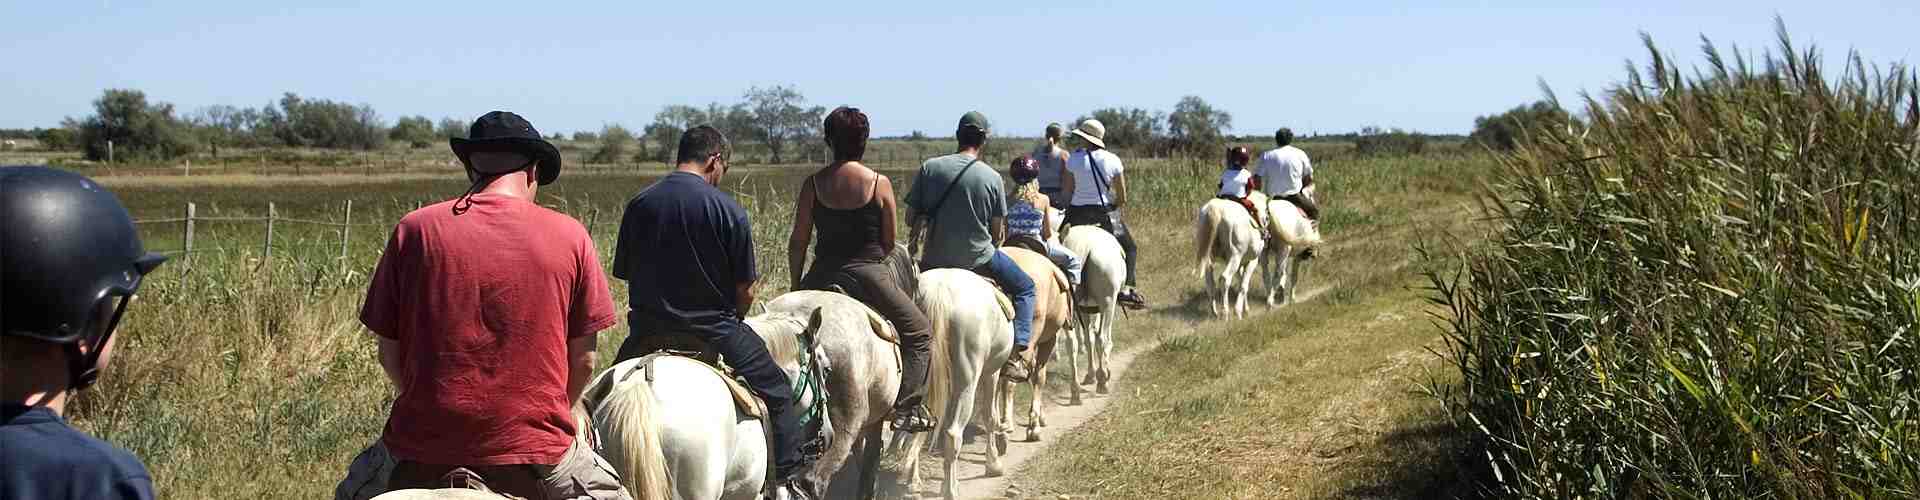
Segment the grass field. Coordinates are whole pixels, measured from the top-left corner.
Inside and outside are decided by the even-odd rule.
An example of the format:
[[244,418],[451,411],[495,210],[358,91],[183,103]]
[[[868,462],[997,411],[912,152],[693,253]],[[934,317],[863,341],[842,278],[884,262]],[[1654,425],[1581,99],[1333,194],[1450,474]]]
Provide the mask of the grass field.
[[[284,223],[277,227],[274,259],[261,261],[261,222],[198,222],[193,270],[177,261],[154,274],[126,323],[113,373],[76,405],[77,425],[129,448],[148,462],[163,497],[325,497],[353,454],[377,436],[391,396],[374,358],[373,343],[354,319],[371,266],[393,220],[414,206],[456,196],[466,185],[457,171],[378,175],[263,176],[249,173],[197,177],[109,176],[106,181],[141,219],[177,217],[187,201],[197,204],[199,217],[256,216],[272,201],[281,217],[335,220],[345,200],[354,200],[354,222],[346,260],[338,260],[339,228]],[[1231,326],[1207,319],[1191,273],[1190,214],[1211,193],[1215,172],[1174,161],[1137,160],[1130,163],[1136,202],[1127,212],[1144,249],[1142,283],[1159,309],[1121,321],[1120,346],[1181,338],[1154,353],[1154,367],[1121,381],[1121,418],[1067,437],[1060,461],[1048,460],[1036,477],[1078,478],[1054,485],[1083,484],[1119,471],[1085,471],[1082,457],[1109,453],[1086,442],[1139,442],[1130,426],[1176,418],[1196,423],[1223,418],[1219,411],[1254,412],[1252,407],[1195,403],[1137,419],[1124,416],[1165,406],[1161,393],[1220,378],[1232,361],[1248,365],[1242,376],[1255,376],[1268,361],[1252,353],[1292,344],[1274,341],[1276,331],[1344,323],[1375,308],[1402,305],[1411,242],[1436,222],[1464,220],[1456,205],[1483,156],[1435,156],[1321,161],[1326,230],[1336,242],[1308,278],[1339,285],[1319,301]],[[745,167],[728,177],[727,186],[751,212],[763,278],[758,294],[767,298],[786,290],[785,239],[793,189],[811,167]],[[541,202],[590,222],[605,265],[623,203],[661,172],[657,170],[578,169],[540,192]],[[1364,341],[1385,354],[1415,351],[1435,334],[1419,333],[1416,322],[1406,323],[1405,333]],[[143,224],[150,248],[179,250],[179,224]],[[1209,361],[1179,357],[1193,350],[1230,349],[1237,355]],[[624,324],[601,335],[601,351],[608,356],[626,333]],[[1397,398],[1393,408],[1421,416],[1432,409],[1409,396]],[[1329,364],[1349,366],[1378,353],[1339,347],[1343,357]],[[1355,382],[1337,373],[1297,375],[1346,388]],[[890,167],[884,170],[904,193],[912,172]],[[1413,385],[1393,382],[1386,393],[1404,396]],[[615,280],[614,297],[625,300],[625,284]],[[1111,496],[1133,491],[1108,482]]]

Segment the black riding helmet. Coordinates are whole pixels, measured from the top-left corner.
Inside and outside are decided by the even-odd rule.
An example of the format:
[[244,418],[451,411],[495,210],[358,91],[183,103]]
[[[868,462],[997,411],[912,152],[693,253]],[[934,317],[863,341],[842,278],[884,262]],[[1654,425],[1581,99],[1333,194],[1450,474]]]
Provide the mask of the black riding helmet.
[[[85,388],[97,376],[99,355],[144,276],[167,259],[144,250],[128,212],[113,193],[83,175],[40,166],[0,167],[0,287],[1,334],[66,345],[70,358],[73,389]],[[102,305],[114,306],[112,317],[103,320],[97,313]],[[79,343],[92,341],[88,355],[79,356]]]

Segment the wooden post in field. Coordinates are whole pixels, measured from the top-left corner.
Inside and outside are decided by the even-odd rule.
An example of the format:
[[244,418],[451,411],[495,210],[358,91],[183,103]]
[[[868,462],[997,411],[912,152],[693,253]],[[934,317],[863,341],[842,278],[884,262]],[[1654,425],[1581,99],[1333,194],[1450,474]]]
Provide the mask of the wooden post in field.
[[352,204],[352,200],[348,199],[345,203],[344,207],[341,233],[340,258],[344,266],[348,253],[348,244],[350,236]]
[[266,232],[265,241],[263,245],[263,255],[261,263],[263,264],[272,256],[272,244],[274,233],[275,220],[277,216],[276,205],[272,202],[268,203],[269,212],[267,218]]
[[112,140],[107,140],[107,162],[111,164],[114,160],[114,144]]
[[183,176],[190,176],[191,172],[191,159],[187,159],[185,162],[185,171]]
[[183,236],[184,248],[182,257],[183,263],[188,269],[191,269],[193,258],[194,221],[196,209],[196,205],[192,202],[188,202],[185,209],[184,232]]

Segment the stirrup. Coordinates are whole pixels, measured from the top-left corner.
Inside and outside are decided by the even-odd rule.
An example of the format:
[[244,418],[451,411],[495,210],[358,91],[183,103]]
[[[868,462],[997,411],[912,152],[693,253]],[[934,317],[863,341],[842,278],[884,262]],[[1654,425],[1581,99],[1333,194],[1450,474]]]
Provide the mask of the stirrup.
[[[1010,382],[1017,383],[1022,383],[1027,381],[1031,375],[1031,364],[1017,352],[1010,356],[1006,364],[1001,373],[1002,377]],[[1012,370],[1017,367],[1021,371],[1017,373]]]
[[894,432],[918,433],[932,431],[936,425],[929,412],[923,404],[917,404],[909,408],[895,408],[891,422]]

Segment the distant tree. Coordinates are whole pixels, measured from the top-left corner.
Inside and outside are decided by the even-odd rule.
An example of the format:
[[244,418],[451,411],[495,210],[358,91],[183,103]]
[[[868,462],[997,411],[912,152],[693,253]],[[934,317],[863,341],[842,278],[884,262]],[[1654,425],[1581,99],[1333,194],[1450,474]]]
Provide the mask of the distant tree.
[[1469,140],[1479,143],[1496,150],[1512,150],[1523,137],[1538,130],[1542,127],[1563,127],[1575,121],[1566,111],[1551,101],[1544,100],[1519,106],[1497,115],[1477,117]]
[[410,117],[403,117],[398,120],[389,132],[389,138],[394,141],[407,143],[411,147],[416,149],[429,147],[438,139],[445,139],[436,136],[435,123],[429,118],[417,115]]
[[1232,119],[1230,114],[1224,111],[1216,110],[1198,96],[1185,96],[1176,105],[1173,112],[1167,116],[1168,134],[1172,148],[1191,154],[1206,154],[1222,147],[1225,141],[1221,131],[1231,128]]
[[593,142],[598,140],[598,137],[596,133],[589,131],[576,131],[571,135],[571,140],[577,142]]
[[910,141],[924,141],[928,140],[927,135],[923,132],[919,130],[912,130],[907,139]]
[[618,124],[609,124],[604,126],[599,134],[600,146],[589,159],[588,163],[617,163],[629,157],[627,151],[631,148],[635,138],[629,130]]
[[149,103],[142,91],[127,89],[108,89],[94,103],[95,115],[76,121],[69,119],[66,124],[79,131],[79,141],[88,160],[107,160],[110,141],[114,160],[129,159],[164,160],[178,157],[191,152],[194,141],[188,126],[173,115],[173,105],[165,103]]
[[567,138],[560,132],[557,131],[553,133],[548,137],[548,141],[562,141]]
[[1166,117],[1164,113],[1137,108],[1105,108],[1093,111],[1090,115],[1080,117],[1074,120],[1076,124],[1090,118],[1099,120],[1106,129],[1106,134],[1103,140],[1109,148],[1149,148],[1162,136]]
[[436,131],[436,135],[443,138],[468,138],[469,126],[456,118],[446,117],[439,121]]
[[818,106],[805,107],[805,97],[797,90],[789,86],[776,86],[766,88],[752,87],[743,96],[751,113],[754,139],[758,139],[767,146],[772,157],[772,163],[784,163],[783,154],[791,143],[804,143],[808,139],[818,136],[818,129],[826,108]]
[[355,105],[323,99],[305,99],[291,92],[282,95],[278,110],[266,114],[275,136],[284,146],[301,147],[375,149],[384,146],[388,133],[383,121],[370,105]]
[[42,148],[51,151],[61,151],[75,149],[78,145],[78,134],[70,127],[63,126],[39,130],[35,137]]

